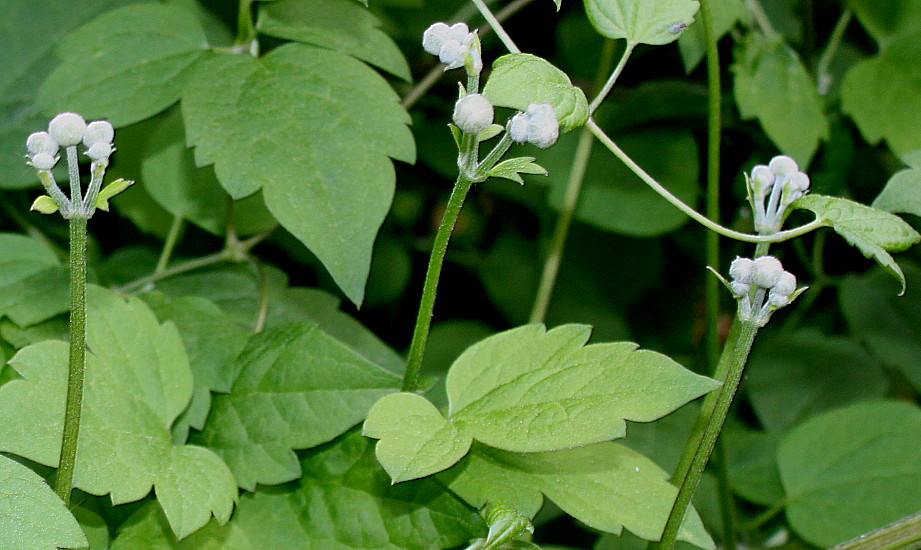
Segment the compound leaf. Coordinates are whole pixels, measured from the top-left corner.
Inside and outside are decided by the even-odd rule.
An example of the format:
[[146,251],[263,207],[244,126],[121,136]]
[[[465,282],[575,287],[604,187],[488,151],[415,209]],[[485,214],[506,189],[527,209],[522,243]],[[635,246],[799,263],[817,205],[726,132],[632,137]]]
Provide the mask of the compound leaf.
[[695,0],[585,0],[586,11],[592,24],[599,33],[608,38],[615,39],[625,39],[632,44],[660,45],[669,43],[677,39],[683,30],[694,22],[694,16],[699,8],[699,2]]
[[256,484],[278,484],[298,478],[302,471],[293,450],[309,448],[330,441],[361,421],[376,401],[399,387],[400,378],[367,360],[311,323],[297,323],[271,328],[253,337],[238,359],[237,375],[230,393],[216,396],[202,434],[203,442],[227,462],[241,487],[252,491]]

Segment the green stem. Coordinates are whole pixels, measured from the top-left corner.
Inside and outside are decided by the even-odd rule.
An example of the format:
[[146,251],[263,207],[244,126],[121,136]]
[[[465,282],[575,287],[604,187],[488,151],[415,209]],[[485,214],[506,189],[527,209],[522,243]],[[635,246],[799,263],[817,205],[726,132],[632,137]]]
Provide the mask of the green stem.
[[610,76],[589,106],[589,114],[593,113],[608,95],[619,77],[631,55],[637,43],[631,41],[627,41],[626,47],[619,62],[612,72]]
[[170,228],[155,269],[155,273],[161,273],[166,269],[174,249],[176,245],[183,226],[184,220],[181,216],[175,216]]
[[921,547],[921,511],[899,520],[881,528],[835,546],[830,550],[882,550],[915,549]]
[[472,181],[460,176],[455,184],[436,234],[428,265],[422,294],[404,376],[402,390],[410,393],[418,388],[419,374],[430,328],[439,279],[448,244],[464,200],[472,185]]
[[790,230],[773,233],[769,235],[758,235],[744,233],[732,230],[717,223],[704,216],[682,201],[666,189],[639,166],[590,118],[586,125],[599,141],[644,182],[674,206],[687,215],[705,227],[722,235],[739,241],[755,243],[771,243],[785,241],[808,233],[826,225],[819,217],[807,224]]
[[756,324],[736,320],[730,334],[730,339],[727,343],[717,367],[717,379],[722,381],[723,385],[719,390],[708,395],[699,414],[695,433],[688,441],[672,481],[679,489],[675,502],[664,529],[662,539],[658,546],[660,550],[670,550],[675,544],[680,526],[715,445],[736,392],[755,337],[759,329]]
[[482,0],[472,0],[475,6],[499,38],[508,51],[512,53],[520,53],[520,51],[497,19],[492,13]]
[[69,506],[72,487],[82,406],[84,374],[85,370],[86,320],[87,248],[87,218],[80,216],[69,218],[70,230],[70,348],[68,381],[61,451],[55,487],[57,495]]
[[235,40],[235,45],[240,46],[250,44],[255,38],[257,34],[253,20],[252,13],[252,4],[253,0],[240,0],[238,10],[237,33]]
[[778,34],[772,25],[764,9],[759,0],[747,0],[746,5],[766,38],[771,39],[777,38]]
[[830,36],[829,41],[818,62],[816,69],[817,86],[820,94],[825,95],[829,90],[832,80],[832,78],[829,72],[830,66],[843,40],[844,34],[853,16],[853,12],[849,7],[845,7]]

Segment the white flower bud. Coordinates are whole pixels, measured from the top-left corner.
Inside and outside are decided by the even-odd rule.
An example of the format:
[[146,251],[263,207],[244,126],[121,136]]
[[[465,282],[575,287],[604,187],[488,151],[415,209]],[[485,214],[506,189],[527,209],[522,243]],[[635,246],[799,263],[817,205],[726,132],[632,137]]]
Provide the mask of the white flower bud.
[[549,147],[555,143],[559,135],[559,124],[553,108],[550,104],[544,103],[540,104],[530,104],[525,112],[529,116],[528,141],[541,149]]
[[106,121],[101,120],[95,121],[88,124],[84,133],[83,142],[86,147],[91,147],[97,143],[103,142],[111,144],[114,137],[114,129],[110,123]]
[[423,34],[423,46],[425,51],[433,55],[439,55],[442,48],[445,43],[451,39],[461,44],[469,33],[467,25],[463,23],[459,23],[449,26],[441,21],[430,26]]
[[463,66],[465,62],[467,54],[469,53],[469,48],[460,42],[452,39],[445,42],[439,52],[439,60],[447,66],[445,70],[455,69]]
[[761,201],[770,191],[774,183],[775,177],[773,173],[768,166],[762,165],[757,165],[752,170],[750,179],[752,184],[754,198]]
[[31,165],[38,170],[51,170],[57,162],[58,158],[51,154],[45,152],[41,152],[31,156]]
[[94,143],[87,151],[86,155],[96,162],[109,158],[113,150],[112,144],[104,141]]
[[769,293],[768,299],[768,303],[776,308],[784,307],[790,303],[790,297],[777,294],[772,289]]
[[790,156],[780,155],[781,156],[776,156],[770,161],[768,166],[775,176],[784,176],[791,175],[799,171],[797,163]]
[[750,284],[748,284],[736,281],[733,281],[730,285],[732,291],[735,296],[739,297],[745,295],[747,295],[750,289]]
[[791,272],[784,271],[781,275],[778,281],[771,290],[771,294],[776,294],[782,296],[789,296],[796,290],[797,284],[796,278]]
[[60,146],[65,147],[77,145],[82,141],[87,126],[83,118],[79,114],[67,112],[58,115],[50,122],[48,132]]
[[784,184],[785,185],[789,184],[795,186],[799,191],[804,192],[810,187],[810,181],[809,176],[802,172],[798,171],[788,176],[788,177]]
[[494,110],[492,104],[485,97],[480,94],[469,94],[456,101],[453,117],[454,124],[465,133],[472,134],[478,134],[487,128],[493,123],[494,115]]
[[729,273],[734,282],[742,283],[747,285],[751,283],[751,272],[753,263],[753,260],[748,258],[737,257],[730,265]]
[[763,256],[754,260],[751,269],[751,282],[761,287],[767,289],[774,287],[778,282],[781,276],[784,272],[782,265],[778,259],[772,256]]
[[512,140],[517,143],[524,143],[528,141],[529,117],[523,113],[519,113],[511,118],[508,130],[509,135]]
[[36,132],[27,137],[27,149],[31,156],[40,153],[46,153],[53,156],[59,151],[59,144],[46,132]]

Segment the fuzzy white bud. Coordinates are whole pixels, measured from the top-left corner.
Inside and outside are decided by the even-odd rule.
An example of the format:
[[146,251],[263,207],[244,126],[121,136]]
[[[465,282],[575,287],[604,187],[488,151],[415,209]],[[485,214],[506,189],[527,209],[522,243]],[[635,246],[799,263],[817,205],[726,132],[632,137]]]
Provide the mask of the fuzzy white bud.
[[514,142],[521,143],[528,142],[540,148],[547,148],[555,143],[559,135],[559,125],[553,107],[549,104],[543,103],[541,104],[530,104],[524,113],[517,114],[510,120],[509,129],[509,135]]
[[99,119],[88,124],[84,133],[83,140],[84,145],[89,148],[98,143],[112,143],[114,136],[114,129],[110,123]]
[[60,146],[65,147],[77,145],[83,140],[84,135],[87,125],[83,118],[75,113],[67,112],[57,115],[49,124],[48,132]]
[[423,46],[425,51],[433,55],[440,55],[440,52],[445,43],[451,40],[461,44],[469,33],[469,29],[465,23],[457,23],[449,27],[449,26],[441,21],[430,26],[423,34]]
[[53,155],[45,152],[41,152],[31,156],[31,165],[38,170],[51,170],[56,164],[58,159]]
[[101,141],[95,143],[87,150],[86,155],[94,161],[98,161],[107,160],[113,151],[112,143]]
[[509,123],[508,132],[511,139],[517,143],[525,143],[528,139],[529,117],[523,113],[519,113],[512,117]]
[[790,300],[788,296],[777,294],[772,289],[768,297],[768,303],[772,306],[776,308],[784,307],[790,303]]
[[789,296],[795,292],[797,285],[796,277],[791,272],[784,271],[781,275],[778,281],[771,290],[771,293],[783,296]]
[[761,287],[767,289],[774,287],[778,282],[784,272],[782,265],[778,259],[772,256],[763,256],[754,260],[751,270],[751,282]]
[[57,141],[46,132],[35,132],[27,137],[27,149],[30,155],[35,155],[41,153],[46,153],[52,155],[52,156],[58,153],[59,147]]
[[734,281],[729,284],[734,295],[738,297],[748,294],[750,290],[750,284]]
[[455,40],[449,40],[443,44],[439,52],[439,60],[446,65],[446,70],[458,68],[463,66],[470,49],[465,45]]
[[494,115],[494,110],[492,104],[485,97],[480,94],[468,94],[457,101],[454,109],[453,118],[454,124],[465,133],[472,134],[478,134],[487,128],[493,123]]
[[735,281],[746,285],[751,283],[751,272],[753,263],[753,259],[738,257],[731,263],[729,270],[730,277]]
[[775,176],[781,176],[781,177],[794,174],[798,172],[798,165],[791,157],[783,155],[772,157],[768,165],[768,167]]

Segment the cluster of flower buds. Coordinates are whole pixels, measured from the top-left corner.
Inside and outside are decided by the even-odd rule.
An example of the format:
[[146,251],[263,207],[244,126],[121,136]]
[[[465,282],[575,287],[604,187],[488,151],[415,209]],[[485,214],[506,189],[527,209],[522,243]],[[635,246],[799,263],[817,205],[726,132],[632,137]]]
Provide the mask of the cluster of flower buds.
[[797,163],[789,156],[775,156],[767,166],[759,165],[754,167],[750,176],[746,176],[749,198],[754,214],[754,224],[756,232],[763,234],[775,233],[779,231],[786,216],[787,207],[808,190],[810,183],[809,177],[799,169]]
[[764,326],[774,311],[788,304],[806,288],[798,289],[796,277],[791,273],[784,270],[780,261],[772,256],[763,256],[753,259],[737,257],[731,264],[729,271],[731,282],[723,281],[739,301],[739,316],[741,320],[753,322],[760,326]]
[[540,148],[547,148],[555,143],[559,135],[559,123],[553,107],[545,102],[538,104],[530,104],[523,113],[519,113],[511,118],[508,129],[511,139],[517,143],[530,143]]
[[[32,207],[46,213],[50,213],[59,209],[64,216],[81,215],[88,217],[92,214],[105,170],[109,163],[109,159],[114,150],[113,144],[114,128],[109,122],[101,120],[88,123],[77,113],[66,112],[58,115],[51,120],[47,131],[36,132],[27,137],[28,163],[36,169],[43,184],[50,196],[40,197]],[[69,198],[60,190],[51,171],[60,159],[58,153],[61,148],[65,150],[71,182],[71,189],[76,195]],[[91,180],[85,197],[78,196],[80,187],[77,147],[82,143],[86,149],[85,153],[91,160]]]
[[479,74],[483,67],[479,38],[476,32],[470,32],[468,26],[464,23],[459,23],[449,26],[441,21],[432,25],[423,34],[423,47],[428,53],[438,56],[441,62],[447,65],[445,70],[459,68],[465,66],[472,73]]

